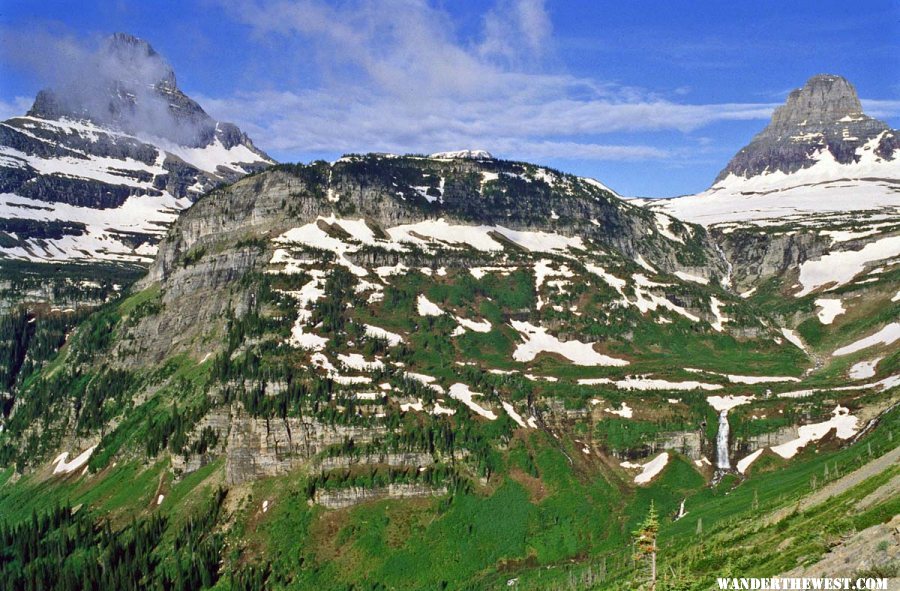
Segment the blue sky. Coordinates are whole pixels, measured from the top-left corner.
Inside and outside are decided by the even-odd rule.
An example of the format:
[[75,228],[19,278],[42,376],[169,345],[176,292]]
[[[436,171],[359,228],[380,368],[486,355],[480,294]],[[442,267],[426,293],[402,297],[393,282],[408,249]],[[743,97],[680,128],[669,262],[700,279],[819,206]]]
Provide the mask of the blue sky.
[[0,4],[0,117],[24,113],[38,89],[53,82],[54,70],[66,62],[54,53],[62,42],[90,48],[111,32],[125,31],[147,39],[174,67],[181,87],[217,118],[236,122],[277,160],[304,161],[366,151],[422,152],[480,146],[506,158],[527,160],[598,178],[625,195],[670,196],[704,190],[731,156],[764,126],[772,109],[813,73],[843,74],[857,87],[867,111],[900,128],[900,2],[762,1],[757,2],[497,0],[479,2],[406,0],[192,1],[91,2],[4,0]]

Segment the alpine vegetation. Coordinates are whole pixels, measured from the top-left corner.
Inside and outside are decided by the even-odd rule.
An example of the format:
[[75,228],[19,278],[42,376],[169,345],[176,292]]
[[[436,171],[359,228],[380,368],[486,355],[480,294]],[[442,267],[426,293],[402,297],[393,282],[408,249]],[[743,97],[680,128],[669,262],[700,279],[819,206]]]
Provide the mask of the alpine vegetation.
[[[0,589],[711,589],[721,577],[896,577],[900,390],[900,135],[867,114],[849,81],[835,75],[816,75],[788,99],[702,194],[664,200],[627,200],[593,178],[478,148],[417,154],[360,153],[278,165],[234,125],[217,121],[178,88],[172,67],[143,40],[117,33],[96,50],[75,53],[71,71],[39,94],[28,114],[0,123],[0,268],[5,274],[0,332]],[[324,6],[305,5],[303,26],[331,30]],[[340,28],[345,43],[355,44],[366,32]],[[524,26],[530,3],[514,3]],[[282,5],[285,20],[298,8]]]

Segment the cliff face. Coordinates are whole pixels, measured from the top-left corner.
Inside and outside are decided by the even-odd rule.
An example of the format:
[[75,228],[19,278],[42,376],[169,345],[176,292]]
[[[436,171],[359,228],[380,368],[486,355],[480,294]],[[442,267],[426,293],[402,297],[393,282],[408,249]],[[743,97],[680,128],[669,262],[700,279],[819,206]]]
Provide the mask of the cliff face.
[[173,69],[147,42],[124,33],[112,36],[85,67],[92,75],[40,91],[27,115],[0,122],[0,253],[3,257],[38,262],[87,262],[108,261],[137,264],[150,262],[166,226],[202,193],[273,164],[237,126],[212,119],[198,103],[179,90]]
[[[329,475],[376,470],[374,493],[316,491],[313,498],[334,507],[379,495],[419,495],[446,489],[442,474],[457,461],[467,465],[487,444],[470,441],[437,444],[434,430],[409,440],[400,418],[414,412],[448,430],[444,418],[470,412],[448,393],[450,384],[416,382],[418,339],[440,334],[441,349],[470,333],[503,344],[474,344],[456,365],[442,357],[444,368],[468,367],[467,355],[493,354],[511,359],[521,339],[557,339],[569,362],[626,366],[631,362],[609,349],[634,350],[635,333],[668,324],[678,331],[741,331],[737,322],[724,328],[720,286],[729,270],[706,231],[622,201],[597,182],[529,164],[497,160],[480,153],[428,157],[348,156],[334,163],[274,167],[204,195],[169,228],[148,275],[137,284],[139,304],[127,305],[111,336],[68,359],[62,375],[143,376],[117,395],[124,408],[171,408],[186,431],[170,447],[176,474],[190,472],[218,457],[224,457],[225,481],[234,484],[303,470]],[[514,405],[483,383],[484,372],[460,374],[456,388],[472,383],[484,417],[517,417],[517,423],[566,432],[584,411],[568,409],[547,390],[521,400],[530,382],[519,375]],[[465,294],[452,312],[403,294],[425,280]],[[84,421],[74,401],[46,420],[54,429],[40,433],[66,434]],[[38,397],[15,396],[11,420],[17,437],[34,432],[24,421]],[[692,457],[699,454],[699,442],[674,437],[634,450],[639,455],[660,447],[684,450]],[[455,324],[402,329],[381,327],[385,317],[395,323],[431,317]],[[193,386],[165,368],[187,363],[208,377]],[[95,426],[67,443],[86,447],[105,440],[106,427]],[[451,441],[466,429],[453,427],[441,435]],[[80,336],[70,347],[81,352]]]
[[[615,197],[598,183],[530,165],[488,159],[373,156],[345,158],[331,165],[317,163],[309,166],[287,167],[244,180],[201,200],[175,224],[164,242],[145,282],[165,279],[174,269],[176,260],[190,249],[240,234],[261,234],[272,237],[294,225],[309,223],[320,217],[364,218],[382,229],[429,220],[442,219],[463,224],[548,232],[594,240],[633,258],[641,256],[669,271],[691,266],[706,267],[713,273],[725,270],[706,234],[675,222],[677,241],[659,234],[656,216]],[[683,248],[685,239],[690,243],[690,249]]]
[[804,87],[791,92],[785,104],[776,109],[769,125],[738,152],[716,178],[716,184],[731,176],[747,178],[778,171],[789,174],[811,167],[821,161],[826,154],[838,164],[850,165],[859,163],[862,156],[858,151],[866,146],[876,157],[886,160],[894,160],[894,150],[900,149],[900,136],[885,123],[865,115],[855,89],[845,78],[832,75],[818,75],[811,78]]

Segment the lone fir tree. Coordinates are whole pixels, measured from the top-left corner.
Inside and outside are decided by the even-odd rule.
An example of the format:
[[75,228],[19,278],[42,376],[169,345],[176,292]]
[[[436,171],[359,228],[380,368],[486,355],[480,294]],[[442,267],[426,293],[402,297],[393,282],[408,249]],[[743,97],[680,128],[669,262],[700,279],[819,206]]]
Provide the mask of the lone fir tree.
[[655,591],[656,587],[657,573],[656,557],[657,553],[657,540],[659,529],[659,524],[658,515],[652,500],[646,517],[639,527],[633,533],[635,540],[635,561],[639,562],[649,558],[650,579],[649,590]]

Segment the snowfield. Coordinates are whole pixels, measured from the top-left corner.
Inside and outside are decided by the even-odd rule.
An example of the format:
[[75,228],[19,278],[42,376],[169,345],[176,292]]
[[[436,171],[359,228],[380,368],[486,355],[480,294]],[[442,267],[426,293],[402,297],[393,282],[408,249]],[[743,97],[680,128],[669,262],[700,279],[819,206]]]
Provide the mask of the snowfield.
[[530,426],[515,409],[509,402],[503,401],[501,404],[504,410],[513,420],[517,425],[523,428],[529,428]]
[[497,419],[497,415],[492,411],[488,410],[476,403],[472,398],[476,396],[481,397],[482,394],[471,391],[468,385],[461,383],[455,383],[449,388],[449,393],[452,398],[461,402],[477,414],[487,419],[492,421]]
[[846,311],[840,299],[829,299],[821,298],[814,301],[814,303],[819,309],[817,316],[820,321],[823,325],[830,325],[838,315],[842,314]]
[[713,224],[787,218],[793,216],[799,218],[812,213],[838,213],[857,210],[900,209],[900,194],[896,189],[900,175],[900,158],[885,160],[876,155],[874,148],[880,140],[878,136],[857,149],[858,162],[854,164],[839,164],[826,149],[812,155],[815,161],[813,165],[790,174],[775,171],[748,178],[731,175],[717,183],[707,191],[694,195],[669,199],[655,199],[638,200],[639,204],[671,215],[679,219],[708,226]]
[[661,473],[667,464],[669,459],[669,453],[663,452],[651,460],[643,465],[636,464],[629,462],[622,462],[620,465],[627,468],[641,468],[641,473],[635,476],[634,481],[637,484],[644,484],[648,483],[660,473]]
[[794,297],[802,297],[824,286],[838,287],[849,282],[857,275],[862,272],[869,263],[893,257],[900,256],[900,236],[891,236],[869,243],[859,250],[833,251],[816,260],[804,262],[800,268],[800,282],[803,287]]
[[849,408],[837,406],[833,412],[833,416],[830,420],[820,423],[805,425],[798,428],[798,437],[783,444],[770,448],[776,453],[786,459],[793,457],[798,451],[811,442],[821,439],[832,429],[836,429],[836,436],[841,439],[848,439],[857,433],[857,418],[849,414]]
[[366,324],[365,326],[365,334],[370,337],[384,339],[392,346],[398,345],[404,341],[404,338],[400,335],[372,325]]
[[373,371],[380,370],[384,368],[383,362],[379,360],[367,361],[363,355],[354,353],[350,354],[342,354],[338,353],[337,357],[340,362],[351,369],[359,371]]
[[86,464],[97,446],[96,445],[88,448],[71,461],[66,461],[69,455],[68,452],[63,452],[52,462],[55,466],[52,474],[67,474],[73,472]]
[[838,349],[833,352],[833,356],[842,356],[854,353],[873,346],[880,345],[891,345],[900,338],[900,322],[894,322],[887,325],[874,334]]
[[3,252],[9,257],[36,261],[63,261],[85,259],[151,263],[157,249],[155,244],[145,243],[135,247],[122,238],[122,233],[142,233],[161,238],[180,212],[191,205],[192,199],[175,197],[165,189],[160,196],[151,195],[159,190],[155,180],[169,174],[163,163],[176,157],[209,175],[209,179],[202,179],[187,189],[195,197],[213,187],[214,180],[223,178],[220,166],[240,174],[248,172],[242,165],[266,162],[271,163],[242,144],[227,150],[217,138],[205,148],[186,148],[158,138],[133,136],[84,121],[75,121],[64,118],[58,121],[25,116],[18,118],[29,122],[23,127],[0,123],[14,133],[21,133],[44,142],[49,141],[42,136],[27,131],[37,127],[66,136],[77,135],[94,143],[104,140],[112,143],[141,142],[148,148],[155,148],[156,159],[149,163],[127,158],[121,159],[97,155],[70,148],[65,149],[80,153],[82,157],[64,156],[46,157],[22,152],[10,146],[0,146],[0,165],[11,168],[30,168],[44,176],[83,179],[131,189],[132,194],[121,206],[102,209],[34,200],[9,193],[0,193],[0,217],[50,221],[85,223],[86,232],[78,236],[66,235],[58,239],[36,239],[27,241],[27,247],[4,248]]
[[633,409],[629,407],[627,403],[623,402],[622,404],[622,408],[618,410],[607,408],[604,409],[605,412],[623,417],[624,418],[633,418]]
[[411,372],[407,372],[403,375],[408,378],[418,382],[433,390],[438,393],[443,394],[445,391],[443,387],[438,384],[436,384],[437,380],[435,377],[419,373]]
[[759,449],[746,456],[737,462],[736,468],[740,474],[744,474],[751,464],[763,453],[764,449]]
[[717,412],[726,411],[738,406],[750,403],[754,398],[753,396],[743,395],[734,395],[720,396],[716,395],[707,397],[707,401]]
[[724,388],[720,385],[688,380],[678,382],[644,376],[628,376],[622,379],[614,380],[607,378],[582,378],[577,380],[578,385],[614,385],[619,389],[645,391],[664,390],[682,391],[699,390],[714,391]]
[[440,316],[444,314],[443,310],[435,304],[430,301],[423,295],[419,295],[417,299],[417,311],[420,316]]
[[851,367],[848,373],[851,378],[856,380],[874,377],[876,373],[876,367],[882,358],[880,358],[868,361],[862,361],[855,364]]
[[591,366],[621,366],[628,365],[628,361],[600,354],[593,349],[593,344],[574,340],[563,342],[548,334],[545,328],[535,326],[527,322],[512,320],[511,325],[526,340],[519,344],[513,354],[515,361],[526,362],[532,361],[539,353],[546,352],[559,354],[576,365]]
[[801,382],[800,378],[785,376],[755,376],[733,375],[726,375],[726,376],[730,383],[752,384],[765,383],[790,382]]
[[802,340],[798,334],[792,329],[782,328],[781,331],[782,335],[791,343],[800,349],[806,352],[806,348]]
[[[432,255],[436,249],[449,249],[470,248],[484,252],[502,252],[505,246],[495,238],[500,236],[529,251],[539,253],[564,253],[571,249],[583,250],[586,246],[580,237],[568,237],[557,234],[539,231],[521,231],[508,229],[501,226],[474,226],[448,223],[443,219],[429,220],[387,228],[384,232],[391,238],[387,240],[379,238],[363,219],[349,219],[319,216],[315,222],[292,228],[272,240],[279,248],[304,247],[332,252],[339,263],[360,278],[369,275],[366,269],[352,262],[350,256],[367,246],[374,246],[398,252],[408,252],[411,247],[417,247]],[[376,270],[376,274],[383,277],[406,272],[406,268],[388,268]],[[349,238],[336,238],[332,229],[345,231]],[[471,270],[477,278],[479,271]]]

